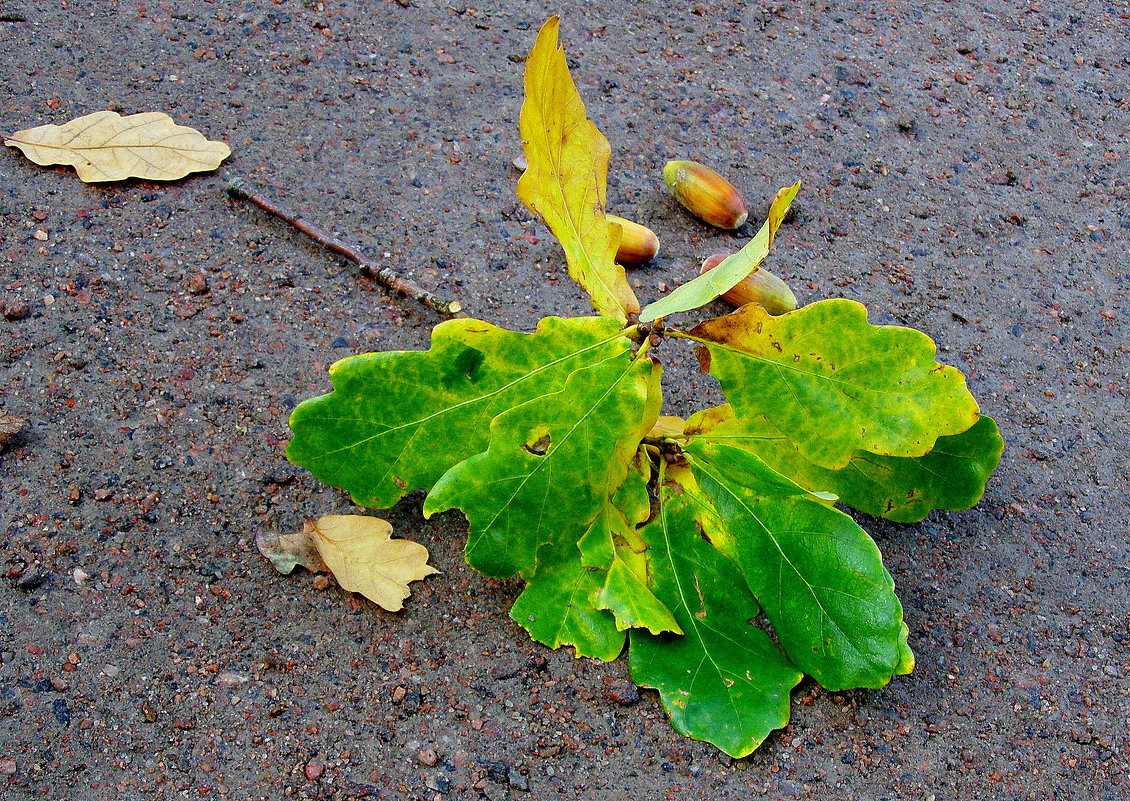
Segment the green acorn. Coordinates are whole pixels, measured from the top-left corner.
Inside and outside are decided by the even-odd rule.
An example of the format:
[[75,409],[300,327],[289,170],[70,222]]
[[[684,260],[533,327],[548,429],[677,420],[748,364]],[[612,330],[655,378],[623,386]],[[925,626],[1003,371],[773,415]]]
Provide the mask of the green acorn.
[[677,160],[666,163],[664,170],[664,180],[668,189],[676,200],[691,213],[708,224],[727,230],[737,229],[745,223],[748,215],[747,205],[738,190],[715,171],[699,163],[686,160]]

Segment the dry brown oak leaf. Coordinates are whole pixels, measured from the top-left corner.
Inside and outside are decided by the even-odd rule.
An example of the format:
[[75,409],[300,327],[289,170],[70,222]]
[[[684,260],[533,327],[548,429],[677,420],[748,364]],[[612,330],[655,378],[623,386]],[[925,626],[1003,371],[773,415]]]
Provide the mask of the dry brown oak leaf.
[[61,126],[50,124],[17,132],[4,140],[6,145],[19,148],[27,158],[42,166],[59,164],[73,166],[82,181],[88,183],[117,181],[133,177],[161,181],[177,180],[193,172],[214,170],[232,152],[227,144],[207,139],[195,129],[177,125],[165,113],[151,112],[123,116],[111,111],[100,111],[71,121]]
[[428,551],[424,546],[408,540],[391,538],[392,527],[387,521],[375,517],[354,515],[326,515],[316,521],[308,520],[301,532],[285,535],[263,534],[257,537],[257,547],[281,573],[289,574],[298,563],[313,572],[329,570],[344,590],[359,592],[388,611],[399,611],[410,594],[408,583],[440,571],[427,565]]

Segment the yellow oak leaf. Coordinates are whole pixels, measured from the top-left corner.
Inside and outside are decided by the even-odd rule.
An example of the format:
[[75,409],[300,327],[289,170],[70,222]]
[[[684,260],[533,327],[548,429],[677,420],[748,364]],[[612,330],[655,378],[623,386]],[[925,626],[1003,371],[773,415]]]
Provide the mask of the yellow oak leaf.
[[639,304],[620,265],[614,261],[621,235],[620,226],[605,218],[607,170],[611,151],[608,141],[586,115],[585,108],[568,70],[564,53],[558,42],[559,18],[551,17],[544,25],[527,60],[525,81],[526,97],[519,120],[527,166],[517,186],[519,198],[545,222],[564,249],[569,273],[589,294],[598,313],[624,321],[639,310]]
[[428,551],[424,546],[408,540],[391,538],[392,527],[387,521],[375,517],[355,515],[326,515],[316,521],[309,519],[301,531],[287,535],[261,534],[257,539],[258,548],[280,572],[288,575],[297,563],[312,571],[330,571],[343,589],[360,593],[388,611],[399,611],[410,594],[408,583],[440,571],[427,565]]
[[167,114],[154,112],[123,116],[111,111],[100,111],[71,121],[61,126],[50,124],[17,132],[3,140],[7,146],[19,148],[27,158],[42,166],[59,164],[73,166],[81,180],[88,183],[117,181],[132,177],[165,181],[177,180],[193,172],[214,170],[232,152],[226,143],[208,140],[195,129],[176,125]]

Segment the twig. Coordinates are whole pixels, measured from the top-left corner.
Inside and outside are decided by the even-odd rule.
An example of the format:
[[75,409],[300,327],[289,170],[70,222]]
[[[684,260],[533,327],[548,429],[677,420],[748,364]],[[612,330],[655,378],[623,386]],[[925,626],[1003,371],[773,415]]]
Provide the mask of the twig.
[[368,259],[357,249],[307,221],[288,212],[253,190],[245,179],[237,176],[228,183],[227,192],[232,197],[248,201],[293,226],[321,245],[345,257],[357,265],[362,274],[398,292],[414,299],[442,314],[455,315],[461,313],[462,307],[460,301],[450,301],[440,297],[396,273],[392,268],[379,266]]

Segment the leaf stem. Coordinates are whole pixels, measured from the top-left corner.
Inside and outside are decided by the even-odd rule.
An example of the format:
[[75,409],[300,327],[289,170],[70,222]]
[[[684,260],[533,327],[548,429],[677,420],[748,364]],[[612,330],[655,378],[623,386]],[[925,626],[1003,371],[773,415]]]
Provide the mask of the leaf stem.
[[382,267],[368,260],[361,251],[302,218],[288,212],[251,188],[248,182],[241,177],[235,177],[227,184],[227,192],[232,197],[247,201],[293,226],[324,247],[341,255],[356,264],[362,274],[398,292],[414,299],[440,313],[454,316],[461,312],[462,304],[458,301],[445,299],[419,286],[389,267]]
[[650,349],[653,343],[651,336],[646,336],[640,344],[632,358],[634,360],[642,358]]
[[674,440],[686,440],[690,437],[684,434],[680,435],[676,434],[666,434],[659,436],[646,435],[642,439],[640,443],[654,445],[658,447],[667,447],[680,445]]
[[663,332],[677,338],[681,338],[702,344],[711,344],[712,341],[701,337],[695,336],[683,330],[675,328],[665,328]]

